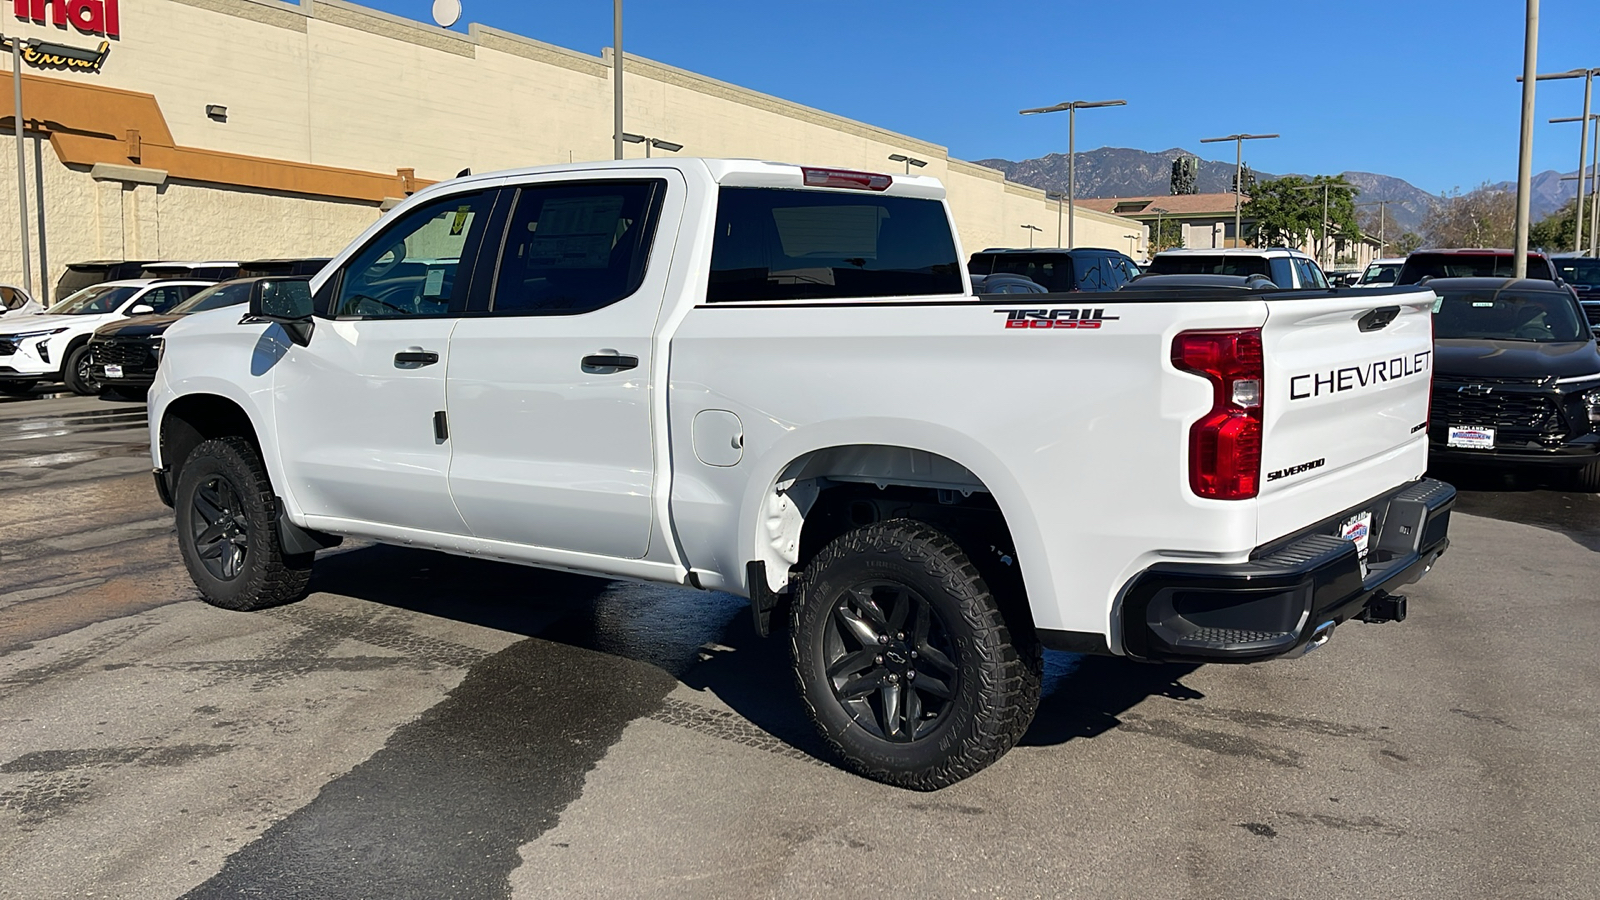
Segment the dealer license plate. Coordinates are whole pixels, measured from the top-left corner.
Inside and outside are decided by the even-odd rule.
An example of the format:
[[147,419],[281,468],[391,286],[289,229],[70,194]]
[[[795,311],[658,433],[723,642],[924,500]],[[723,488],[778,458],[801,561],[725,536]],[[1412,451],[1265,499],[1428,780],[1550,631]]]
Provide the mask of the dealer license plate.
[[109,378],[120,378],[124,377],[123,368],[119,365],[105,365],[105,375]]
[[1367,511],[1346,520],[1340,526],[1339,535],[1342,539],[1354,542],[1356,546],[1363,579],[1368,574],[1367,561],[1373,512]]
[[1447,446],[1453,448],[1478,449],[1494,449],[1495,443],[1496,429],[1489,427],[1459,426],[1449,426],[1447,440]]

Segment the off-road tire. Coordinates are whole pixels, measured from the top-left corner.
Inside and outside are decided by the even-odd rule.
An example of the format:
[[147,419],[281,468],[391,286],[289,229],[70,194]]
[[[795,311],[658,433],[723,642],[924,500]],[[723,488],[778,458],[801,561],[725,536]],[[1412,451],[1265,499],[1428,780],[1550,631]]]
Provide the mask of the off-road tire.
[[[818,731],[846,768],[866,777],[903,788],[928,791],[945,787],[979,772],[1005,754],[1027,730],[1038,707],[1042,677],[1042,651],[1028,622],[1007,623],[1001,603],[965,552],[947,534],[916,520],[895,519],[869,525],[836,538],[811,561],[798,581],[790,613],[791,650],[799,692]],[[889,591],[892,582],[920,595],[942,626],[956,675],[953,693],[922,735],[913,726],[910,739],[890,740],[881,727],[886,701],[878,701],[878,729],[836,693],[829,665],[843,663],[838,637],[826,636],[852,589],[871,583]]]
[[1574,470],[1572,479],[1575,489],[1581,492],[1600,493],[1600,461],[1594,461],[1581,468]]
[[[231,436],[202,442],[183,463],[174,493],[178,541],[183,562],[206,603],[232,611],[253,611],[286,604],[304,598],[315,554],[287,554],[283,551],[277,526],[277,500],[264,467],[253,445],[243,437]],[[235,533],[230,542],[243,549],[232,577],[212,571],[202,557],[201,538],[217,527],[225,527]],[[215,498],[221,483],[232,489],[223,516],[203,516],[199,505],[196,498],[204,488]],[[231,552],[233,548],[223,541],[222,552]],[[207,545],[217,547],[215,539]]]
[[63,362],[62,371],[62,379],[66,386],[76,394],[84,396],[98,396],[104,387],[85,370],[91,353],[88,344],[82,344],[69,351]]

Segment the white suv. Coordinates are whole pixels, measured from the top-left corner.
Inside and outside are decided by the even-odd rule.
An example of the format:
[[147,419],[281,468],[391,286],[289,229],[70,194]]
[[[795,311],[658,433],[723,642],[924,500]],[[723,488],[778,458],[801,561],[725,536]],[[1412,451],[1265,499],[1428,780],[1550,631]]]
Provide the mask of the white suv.
[[1286,248],[1240,248],[1224,249],[1167,250],[1157,254],[1145,270],[1146,274],[1177,275],[1210,274],[1244,276],[1258,275],[1267,277],[1282,289],[1326,289],[1330,286],[1318,263],[1304,252]]
[[100,387],[90,373],[88,342],[97,327],[131,316],[164,312],[211,284],[205,281],[140,279],[109,282],[85,288],[39,315],[7,316],[0,324],[0,391],[11,394],[28,392],[40,381],[62,381],[77,394],[97,394]]

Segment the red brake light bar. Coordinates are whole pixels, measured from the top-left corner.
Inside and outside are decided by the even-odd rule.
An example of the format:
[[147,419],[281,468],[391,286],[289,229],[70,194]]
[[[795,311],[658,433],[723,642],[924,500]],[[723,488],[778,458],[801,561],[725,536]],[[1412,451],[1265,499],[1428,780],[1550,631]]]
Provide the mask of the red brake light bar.
[[892,177],[888,175],[848,170],[803,167],[804,182],[807,187],[820,187],[841,188],[874,191],[885,191],[892,183]]

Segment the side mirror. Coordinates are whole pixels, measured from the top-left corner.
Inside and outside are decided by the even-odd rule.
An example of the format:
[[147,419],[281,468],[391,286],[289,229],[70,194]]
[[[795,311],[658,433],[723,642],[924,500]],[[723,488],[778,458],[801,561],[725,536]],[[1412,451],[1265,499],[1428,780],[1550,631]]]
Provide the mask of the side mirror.
[[268,321],[282,325],[292,341],[301,346],[308,345],[314,329],[313,319],[314,303],[308,278],[284,278],[258,281],[251,293],[247,320]]
[[130,316],[135,316],[151,314],[155,312],[154,307],[148,304],[141,303],[133,306],[127,311]]

